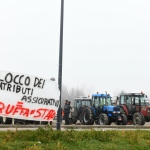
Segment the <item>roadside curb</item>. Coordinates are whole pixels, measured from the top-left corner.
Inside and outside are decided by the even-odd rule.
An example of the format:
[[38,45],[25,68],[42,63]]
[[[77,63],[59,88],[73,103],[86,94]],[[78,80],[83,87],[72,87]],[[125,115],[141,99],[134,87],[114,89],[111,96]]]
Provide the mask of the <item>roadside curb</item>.
[[[142,126],[136,125],[138,126],[134,125],[60,125],[61,128],[72,129],[80,129],[80,128],[84,129],[88,129],[101,128],[108,128],[123,129],[150,129],[150,126]],[[50,125],[10,125],[0,124],[0,128],[44,128],[48,126],[53,127],[51,128],[56,128],[56,124]]]

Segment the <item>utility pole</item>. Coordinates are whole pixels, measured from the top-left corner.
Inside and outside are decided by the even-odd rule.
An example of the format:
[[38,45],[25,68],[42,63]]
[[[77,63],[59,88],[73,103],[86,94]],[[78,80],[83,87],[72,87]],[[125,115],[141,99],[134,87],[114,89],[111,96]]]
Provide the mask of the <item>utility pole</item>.
[[61,115],[61,95],[62,81],[62,60],[63,56],[62,58],[63,54],[63,20],[64,6],[64,0],[61,0],[61,13],[60,17],[61,15],[60,20],[60,38],[59,53],[59,62],[58,77],[58,82],[60,93],[60,102],[59,107],[57,113],[57,130],[60,130],[60,120],[62,116]]

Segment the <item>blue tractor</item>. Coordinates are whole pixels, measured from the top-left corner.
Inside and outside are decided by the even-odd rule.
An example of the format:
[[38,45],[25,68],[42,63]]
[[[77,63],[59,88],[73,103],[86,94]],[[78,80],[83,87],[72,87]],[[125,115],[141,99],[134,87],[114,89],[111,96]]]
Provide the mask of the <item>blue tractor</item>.
[[82,111],[82,124],[87,125],[91,125],[95,123],[101,125],[109,125],[113,122],[119,125],[126,125],[127,123],[127,118],[125,114],[121,113],[120,112],[120,107],[114,106],[113,107],[111,101],[111,97],[110,95],[106,93],[107,94],[92,94],[92,106],[88,107],[85,107]]

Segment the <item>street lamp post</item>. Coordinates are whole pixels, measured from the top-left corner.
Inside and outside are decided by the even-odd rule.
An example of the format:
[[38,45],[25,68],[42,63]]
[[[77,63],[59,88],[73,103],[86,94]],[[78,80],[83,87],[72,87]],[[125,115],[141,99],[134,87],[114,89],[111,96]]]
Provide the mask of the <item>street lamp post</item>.
[[60,130],[60,124],[61,110],[61,94],[62,80],[62,63],[63,49],[63,20],[64,6],[64,0],[61,0],[61,11],[60,26],[60,38],[59,53],[59,62],[58,77],[58,82],[60,93],[60,102],[59,107],[57,113],[57,130]]

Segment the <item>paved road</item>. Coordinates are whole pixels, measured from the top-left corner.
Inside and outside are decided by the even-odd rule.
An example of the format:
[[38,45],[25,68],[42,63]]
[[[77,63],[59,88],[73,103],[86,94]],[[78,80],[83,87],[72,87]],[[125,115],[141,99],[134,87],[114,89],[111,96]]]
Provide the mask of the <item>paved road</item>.
[[[81,125],[78,121],[76,125],[64,125],[64,120],[60,127],[62,131],[63,130],[69,129],[80,130],[78,131],[83,130],[92,130],[90,129],[99,130],[105,131],[108,130],[150,130],[150,124],[149,122],[147,123],[143,126],[127,125],[116,125],[112,123],[113,124],[105,126],[97,125]],[[39,128],[40,127],[45,128],[45,125],[6,125],[0,124],[0,131],[15,130],[35,130]],[[58,129],[56,127],[56,122],[57,124],[56,120],[54,120],[52,126],[51,126],[54,130]]]

